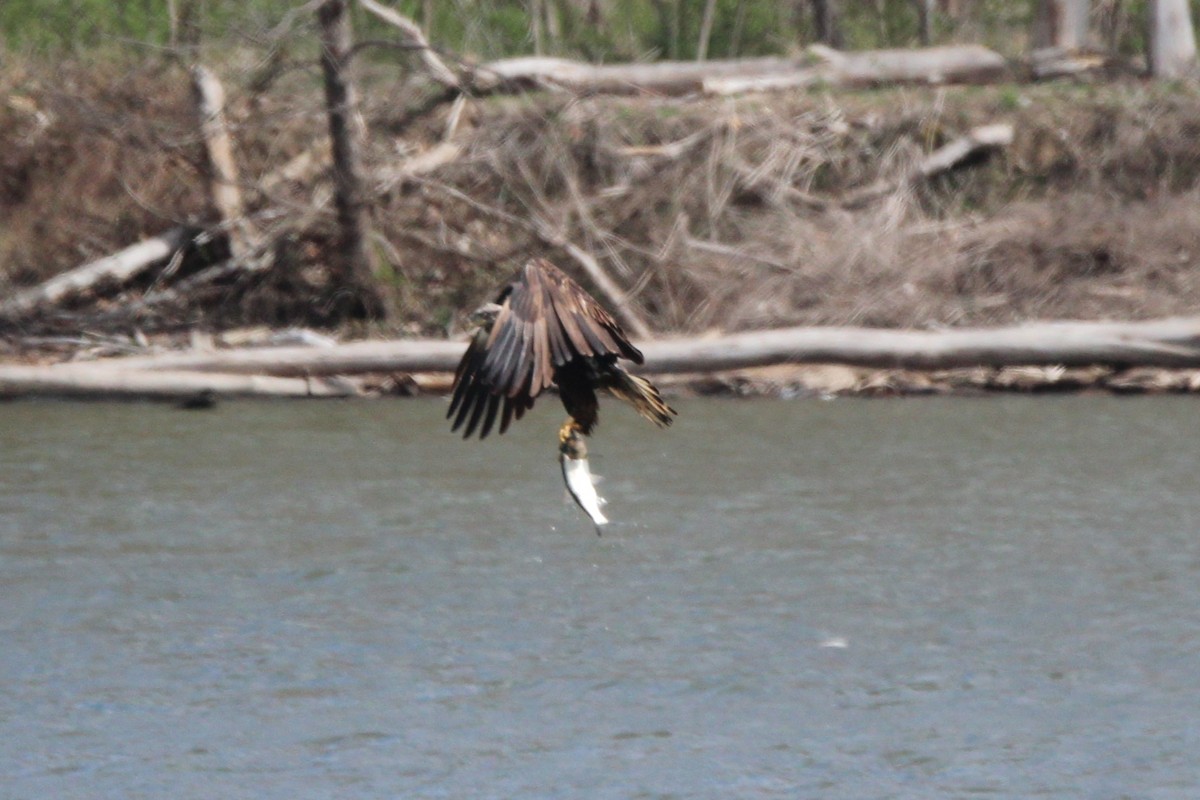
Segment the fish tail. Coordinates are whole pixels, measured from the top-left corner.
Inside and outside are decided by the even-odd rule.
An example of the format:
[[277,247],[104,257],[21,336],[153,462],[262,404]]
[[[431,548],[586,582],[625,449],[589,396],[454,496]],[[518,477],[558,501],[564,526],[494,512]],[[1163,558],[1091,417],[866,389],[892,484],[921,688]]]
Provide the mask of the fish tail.
[[669,426],[677,412],[665,403],[657,388],[646,379],[622,371],[618,380],[610,387],[610,391],[617,397],[630,403],[640,415],[662,427]]

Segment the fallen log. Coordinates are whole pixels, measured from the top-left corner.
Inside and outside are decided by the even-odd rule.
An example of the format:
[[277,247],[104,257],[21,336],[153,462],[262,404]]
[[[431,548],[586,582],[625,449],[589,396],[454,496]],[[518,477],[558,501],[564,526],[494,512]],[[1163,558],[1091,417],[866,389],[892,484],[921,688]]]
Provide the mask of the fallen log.
[[732,334],[705,339],[663,340],[642,344],[648,371],[657,374],[725,370],[785,363],[836,363],[882,368],[937,369],[976,366],[1040,365],[1086,366],[1091,365],[1190,367],[1200,365],[1200,318],[1191,317],[1142,322],[1046,322],[999,328],[949,329],[926,331],[833,327],[796,328]]
[[916,83],[933,85],[990,83],[1008,77],[1008,61],[996,52],[980,45],[956,45],[924,48],[865,51],[840,53],[826,64],[832,75],[830,81],[837,86],[862,87],[896,83]]
[[266,347],[198,352],[169,353],[155,356],[136,356],[121,359],[119,363],[126,369],[151,371],[166,370],[174,372],[193,371],[235,374],[263,374],[281,376],[316,376],[346,374],[401,372],[438,372],[454,370],[465,349],[465,343],[445,340],[400,340],[396,341],[362,341],[317,348],[304,346]]
[[118,361],[45,366],[0,366],[0,398],[39,397],[179,400],[204,395],[219,397],[270,397],[287,398],[355,396],[358,392],[356,386],[348,381],[291,378],[249,374],[230,374],[188,371],[152,371],[127,368]]
[[158,236],[140,242],[116,253],[85,264],[54,277],[35,287],[20,292],[0,305],[0,317],[16,318],[37,309],[58,304],[69,297],[87,292],[107,280],[121,286],[153,266],[170,258],[189,244],[196,232],[179,226]]
[[730,76],[714,75],[703,80],[702,89],[706,94],[729,95],[750,92],[800,88],[818,83],[838,87],[867,87],[885,84],[912,83],[932,85],[993,82],[1006,78],[1009,70],[1007,61],[997,53],[979,45],[964,45],[912,49],[842,52],[823,47],[809,49],[810,54],[822,59],[822,63],[794,62],[791,69],[776,69]]
[[639,94],[683,95],[702,91],[707,80],[789,73],[803,67],[803,61],[774,57],[696,62],[663,61],[650,63],[594,64],[560,58],[533,56],[502,59],[481,65],[475,69],[472,83],[477,91],[523,91],[532,88],[558,88],[578,94]]
[[918,83],[931,84],[991,82],[1008,77],[1008,63],[1000,54],[981,46],[971,45],[851,52],[840,52],[824,46],[814,46],[801,58],[769,57],[720,60],[670,61],[643,63],[597,64],[539,55],[500,59],[466,68],[461,79],[432,49],[423,31],[413,20],[374,0],[359,0],[359,4],[368,12],[401,30],[405,46],[417,50],[431,79],[447,90],[447,97],[466,92],[515,92],[545,88],[560,89],[576,94],[654,94],[676,96],[696,93],[727,94],[804,86],[818,81],[836,86],[868,86],[886,83]]
[[[639,342],[647,361],[641,371],[654,375],[719,371],[778,364],[821,363],[844,364],[879,368],[944,369],[978,366],[1008,366],[1019,365],[1200,367],[1200,316],[1140,322],[1045,322],[1005,327],[921,331],[840,327],[803,327]],[[281,347],[123,358],[118,363],[128,370],[209,371],[231,374],[266,374],[284,376],[395,372],[453,372],[466,343],[438,340],[359,341],[323,348]]]
[[1071,77],[1099,71],[1108,66],[1108,59],[1101,55],[1092,53],[1082,53],[1058,47],[1035,49],[1030,55],[1028,61],[1029,75],[1035,80],[1045,80],[1063,77]]

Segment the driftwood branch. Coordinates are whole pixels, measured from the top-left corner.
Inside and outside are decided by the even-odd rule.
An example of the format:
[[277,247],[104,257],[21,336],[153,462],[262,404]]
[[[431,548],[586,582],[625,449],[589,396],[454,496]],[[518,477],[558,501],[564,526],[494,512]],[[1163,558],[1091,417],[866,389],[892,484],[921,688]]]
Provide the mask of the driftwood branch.
[[57,276],[37,286],[18,293],[0,305],[0,316],[14,318],[40,308],[54,305],[70,297],[85,293],[106,282],[122,285],[155,265],[167,260],[188,245],[195,232],[181,227],[138,243],[116,253],[88,263]]
[[461,84],[457,76],[442,60],[431,46],[420,27],[409,18],[375,0],[357,0],[362,8],[387,23],[399,29],[404,36],[406,45],[418,49],[423,63],[431,78],[437,83],[449,89],[461,89]]
[[884,180],[853,193],[842,199],[841,205],[846,208],[856,208],[905,186],[910,186],[956,168],[974,157],[1010,145],[1014,136],[1013,126],[1005,123],[975,127],[965,135],[937,149],[924,158],[905,176],[898,180]]
[[458,160],[465,150],[461,145],[452,141],[444,141],[436,144],[426,150],[411,156],[394,166],[383,168],[375,174],[375,188],[378,193],[384,193]]
[[423,180],[423,185],[446,194],[476,210],[526,231],[547,245],[561,249],[585,270],[605,299],[611,304],[617,316],[637,337],[649,337],[650,328],[633,307],[626,294],[606,273],[595,258],[585,250],[571,242],[545,222],[537,219],[527,220],[479,201],[453,187],[433,181]]

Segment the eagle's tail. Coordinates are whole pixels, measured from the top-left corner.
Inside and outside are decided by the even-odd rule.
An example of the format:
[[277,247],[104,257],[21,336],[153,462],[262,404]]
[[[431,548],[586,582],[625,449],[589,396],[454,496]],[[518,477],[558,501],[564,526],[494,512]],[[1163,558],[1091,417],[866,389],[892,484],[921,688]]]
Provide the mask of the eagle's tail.
[[614,371],[614,379],[608,388],[613,395],[628,402],[644,417],[662,428],[671,424],[672,417],[678,413],[664,402],[657,388],[647,380],[619,369]]

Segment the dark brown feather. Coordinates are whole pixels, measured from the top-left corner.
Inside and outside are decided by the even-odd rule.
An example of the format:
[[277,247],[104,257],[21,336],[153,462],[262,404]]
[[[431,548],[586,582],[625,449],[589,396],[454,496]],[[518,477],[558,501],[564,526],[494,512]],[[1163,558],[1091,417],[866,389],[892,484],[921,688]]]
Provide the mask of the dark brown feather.
[[557,383],[566,408],[588,433],[596,425],[597,413],[595,363],[614,369],[619,357],[643,364],[643,354],[629,341],[617,321],[574,281],[545,259],[534,259],[526,263],[515,281],[504,288],[495,301],[500,307],[490,330],[480,330],[471,342],[457,370],[448,417],[454,417],[453,431],[465,425],[464,437],[470,437],[477,429],[481,438],[487,436],[499,416],[499,433],[505,432],[513,420],[520,419],[544,390]]

